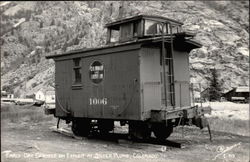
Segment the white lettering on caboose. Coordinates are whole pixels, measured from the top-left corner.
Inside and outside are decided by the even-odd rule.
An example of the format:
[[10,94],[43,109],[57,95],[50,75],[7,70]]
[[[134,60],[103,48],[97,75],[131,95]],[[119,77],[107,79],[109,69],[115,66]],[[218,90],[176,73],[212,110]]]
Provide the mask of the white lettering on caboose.
[[89,98],[89,105],[107,105],[107,98]]

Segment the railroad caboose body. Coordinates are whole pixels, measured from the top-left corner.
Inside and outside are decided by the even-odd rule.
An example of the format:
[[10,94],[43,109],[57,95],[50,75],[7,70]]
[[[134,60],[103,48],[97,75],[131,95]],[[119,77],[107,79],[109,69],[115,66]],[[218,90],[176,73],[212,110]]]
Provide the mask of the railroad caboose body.
[[107,45],[100,48],[79,50],[73,51],[58,55],[47,56],[47,58],[53,58],[55,63],[56,106],[54,115],[59,118],[68,121],[72,121],[72,130],[77,135],[86,135],[90,132],[91,126],[91,120],[97,120],[98,126],[101,133],[107,132],[113,129],[114,121],[118,121],[129,124],[129,132],[131,136],[138,138],[148,138],[152,130],[157,138],[167,138],[172,132],[174,126],[182,120],[183,123],[192,123],[203,127],[202,122],[198,122],[209,109],[192,106],[190,102],[189,75],[189,53],[192,49],[202,47],[199,43],[185,38],[193,36],[181,31],[181,27],[182,23],[162,17],[154,16],[139,15],[137,16],[117,21],[106,25],[108,29]]

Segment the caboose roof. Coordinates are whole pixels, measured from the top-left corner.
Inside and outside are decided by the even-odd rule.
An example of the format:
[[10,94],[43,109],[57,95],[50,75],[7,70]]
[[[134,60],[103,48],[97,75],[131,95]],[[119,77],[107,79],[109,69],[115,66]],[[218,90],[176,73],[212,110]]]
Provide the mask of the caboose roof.
[[240,86],[242,87],[235,87],[228,91],[223,94],[226,95],[232,92],[241,93],[245,93],[243,92],[248,93],[249,93],[249,87],[245,86]]
[[236,88],[236,92],[249,92],[249,87],[243,86],[242,87],[238,87]]
[[[90,52],[99,51],[98,53],[103,53],[100,51],[104,50],[109,50],[109,52],[110,52],[114,51],[111,49],[116,47],[118,48],[122,48],[126,49],[129,45],[138,46],[135,48],[139,48],[144,44],[161,44],[162,38],[160,37],[154,37],[152,38],[141,39],[139,40],[122,43],[112,44],[97,48],[86,48],[69,51],[61,54],[47,55],[46,58],[48,59],[53,58],[57,58],[65,56],[73,55],[81,53],[85,53]],[[191,50],[196,48],[200,48],[202,45],[199,43],[195,41],[188,39],[186,40],[184,40],[181,42],[176,43],[177,46],[182,46],[182,50],[190,51]],[[170,43],[171,41],[170,37],[166,36],[165,37],[165,42]],[[174,42],[174,45],[176,48],[175,44]],[[182,44],[179,44],[180,43]]]
[[130,22],[135,21],[142,19],[148,19],[157,21],[162,22],[166,22],[178,25],[183,25],[183,23],[172,19],[160,16],[150,15],[136,15],[138,16],[133,16],[125,18],[120,19],[116,21],[106,24],[106,26],[104,27],[116,29],[117,28],[122,24]]

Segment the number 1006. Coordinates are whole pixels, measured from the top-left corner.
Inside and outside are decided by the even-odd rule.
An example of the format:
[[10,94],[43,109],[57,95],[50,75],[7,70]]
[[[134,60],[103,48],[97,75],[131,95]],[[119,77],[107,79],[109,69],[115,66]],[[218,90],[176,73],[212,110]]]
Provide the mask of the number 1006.
[[92,105],[107,105],[107,98],[89,98],[89,104]]

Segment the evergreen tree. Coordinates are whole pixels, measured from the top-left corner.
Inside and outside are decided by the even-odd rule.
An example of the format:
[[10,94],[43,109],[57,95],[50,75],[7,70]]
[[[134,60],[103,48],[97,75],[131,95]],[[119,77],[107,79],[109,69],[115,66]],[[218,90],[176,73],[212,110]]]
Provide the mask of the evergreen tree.
[[55,20],[53,18],[50,25],[51,26],[55,25]]
[[14,29],[12,27],[11,31],[11,35],[14,35]]
[[74,45],[78,45],[79,44],[79,40],[77,36],[74,40]]
[[26,21],[30,21],[31,15],[31,11],[28,10],[25,14],[26,16]]
[[68,46],[67,42],[65,42],[62,48],[62,51],[66,52],[64,51],[66,51]]
[[209,100],[212,101],[216,101],[220,100],[221,94],[221,84],[218,79],[218,74],[216,69],[214,68],[215,69],[210,69],[211,73],[211,80],[209,88]]
[[49,48],[51,44],[50,43],[50,42],[47,37],[46,35],[45,37],[45,52],[50,52],[50,48]]
[[40,28],[43,28],[43,23],[44,22],[40,21]]

